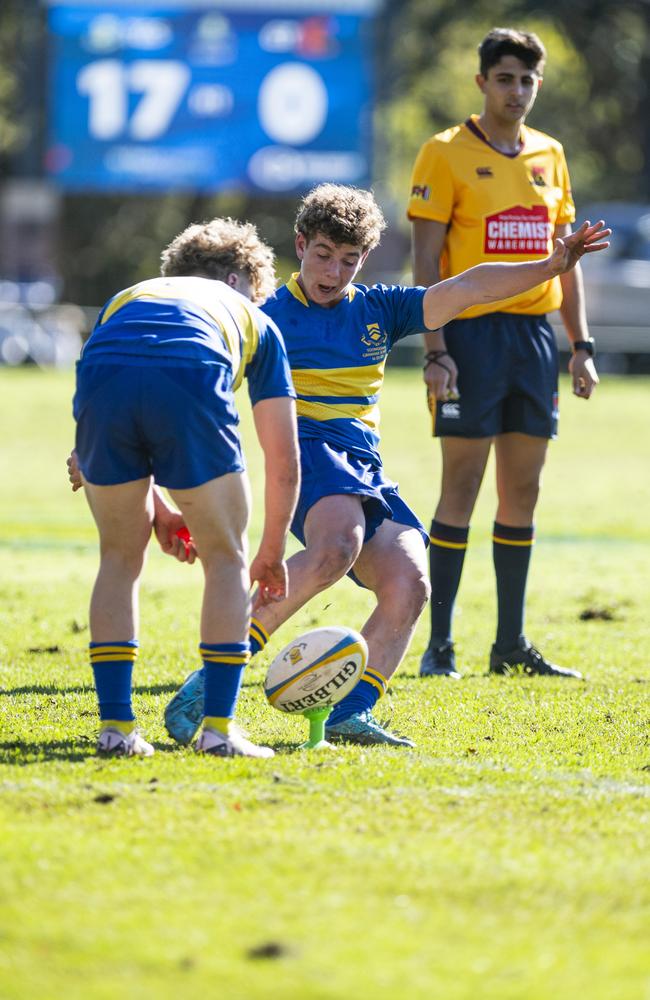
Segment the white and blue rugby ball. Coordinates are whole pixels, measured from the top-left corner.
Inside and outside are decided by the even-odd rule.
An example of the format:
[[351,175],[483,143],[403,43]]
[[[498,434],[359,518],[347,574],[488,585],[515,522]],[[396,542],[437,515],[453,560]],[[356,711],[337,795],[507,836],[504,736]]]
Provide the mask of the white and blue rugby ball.
[[368,650],[366,642],[361,634],[348,628],[338,627],[323,627],[306,632],[287,645],[275,658],[269,667],[264,685],[265,694],[271,705],[281,711],[289,713],[302,713],[309,709],[334,705],[349,693],[359,680],[367,664]]

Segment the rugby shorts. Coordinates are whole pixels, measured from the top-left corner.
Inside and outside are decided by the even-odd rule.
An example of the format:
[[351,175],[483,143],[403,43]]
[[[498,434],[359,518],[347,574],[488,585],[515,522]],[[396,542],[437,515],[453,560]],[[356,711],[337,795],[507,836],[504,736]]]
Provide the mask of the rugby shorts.
[[365,523],[364,543],[368,542],[386,518],[420,531],[426,545],[428,542],[428,532],[415,514],[399,495],[397,484],[387,479],[380,465],[358,458],[345,451],[339,450],[321,439],[300,438],[301,473],[301,491],[290,531],[305,545],[304,524],[307,515],[312,506],[326,496],[339,495],[356,495],[362,498]]
[[460,398],[454,401],[435,401],[429,396],[429,408],[432,415],[433,435],[473,438],[490,437],[512,431],[544,438],[556,438],[558,421],[558,352],[554,333],[545,315],[536,316],[504,313],[493,313],[479,317],[452,321],[445,326],[445,337],[448,352],[458,367],[458,387]]
[[176,360],[167,364],[82,361],[77,363],[77,384],[73,404],[73,414],[76,421],[76,447],[80,468],[88,482],[98,485],[116,485],[153,475],[159,485],[173,489],[191,488],[231,472],[241,472],[245,469],[238,429],[238,418],[232,391],[232,368],[222,364],[179,365]]

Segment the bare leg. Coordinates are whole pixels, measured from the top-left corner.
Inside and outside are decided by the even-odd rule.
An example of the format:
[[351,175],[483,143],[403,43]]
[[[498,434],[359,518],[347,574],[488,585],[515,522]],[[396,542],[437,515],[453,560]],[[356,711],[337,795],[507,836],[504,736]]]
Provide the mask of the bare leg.
[[500,523],[515,527],[525,527],[531,525],[533,521],[548,444],[547,439],[518,433],[509,433],[498,436],[495,440],[496,474],[498,501],[496,520]]
[[182,513],[197,546],[205,577],[205,582],[201,618],[201,641],[210,644],[237,643],[247,640],[250,614],[248,560],[246,533],[250,507],[249,490],[247,477],[240,473],[229,473],[192,489],[169,491]]
[[407,649],[417,622],[430,594],[427,572],[425,544],[418,530],[387,520],[381,524],[374,537],[364,546],[354,568],[355,574],[376,596],[377,606],[361,630],[369,646],[369,664],[388,680],[397,669]]
[[283,601],[260,609],[255,615],[268,633],[272,633],[315,595],[331,586],[345,575],[354,564],[362,548],[365,523],[360,496],[335,495],[322,498],[310,509],[305,522],[305,549],[291,557],[287,563],[289,574],[289,596]]
[[144,564],[146,548],[151,534],[153,519],[153,503],[150,486],[151,481],[147,478],[112,486],[99,486],[85,482],[85,493],[99,532],[100,548],[100,566],[91,597],[90,610],[90,631],[93,642],[129,641],[138,634],[138,590],[139,580]]
[[486,466],[492,439],[486,438],[471,439],[467,438],[446,437],[441,439],[442,471],[441,493],[435,513],[435,519],[449,525],[457,527],[468,527],[482,481]]

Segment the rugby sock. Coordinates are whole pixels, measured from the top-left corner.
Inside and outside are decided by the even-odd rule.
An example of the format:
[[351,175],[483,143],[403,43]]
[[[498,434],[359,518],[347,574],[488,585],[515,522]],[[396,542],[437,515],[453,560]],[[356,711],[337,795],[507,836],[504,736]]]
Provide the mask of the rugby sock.
[[431,625],[431,636],[429,644],[430,648],[438,648],[451,640],[451,631],[453,611],[461,577],[465,555],[468,543],[469,528],[454,527],[433,519],[431,524],[429,557],[430,573],[432,593],[430,603]]
[[251,658],[264,649],[269,641],[270,636],[264,627],[257,619],[253,617],[250,622],[249,641]]
[[[257,619],[253,618],[251,620],[249,635],[250,658],[254,657],[257,653],[263,650],[269,641],[270,637],[266,630]],[[205,666],[202,670],[203,676],[205,679]]]
[[335,725],[346,720],[352,715],[371,710],[379,699],[385,694],[388,682],[384,676],[368,665],[358,682],[349,694],[344,697],[333,709],[326,722],[327,726]]
[[99,706],[100,725],[101,729],[116,728],[127,734],[135,728],[135,720],[131,700],[132,670],[138,647],[137,640],[106,643],[93,642],[89,643],[90,662],[93,671]]
[[249,640],[241,643],[210,644],[201,642],[199,649],[203,660],[205,681],[204,698],[204,713],[203,726],[227,733],[233,717],[245,666],[250,657]]
[[496,576],[498,612],[497,632],[495,645],[498,652],[507,653],[515,649],[523,633],[525,596],[527,579],[532,548],[534,541],[534,526],[526,527],[512,527],[501,524],[495,521],[493,533],[493,558]]

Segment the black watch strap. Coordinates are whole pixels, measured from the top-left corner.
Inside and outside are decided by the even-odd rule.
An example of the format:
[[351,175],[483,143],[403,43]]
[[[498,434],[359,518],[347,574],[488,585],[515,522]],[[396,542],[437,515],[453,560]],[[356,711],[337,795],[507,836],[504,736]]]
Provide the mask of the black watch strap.
[[593,337],[585,340],[577,340],[572,343],[572,348],[574,353],[578,350],[585,350],[590,357],[594,357],[595,353],[595,343]]

